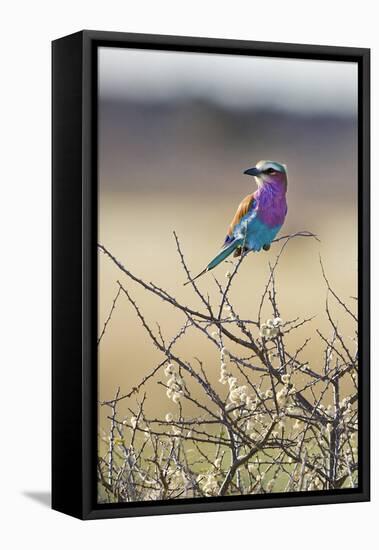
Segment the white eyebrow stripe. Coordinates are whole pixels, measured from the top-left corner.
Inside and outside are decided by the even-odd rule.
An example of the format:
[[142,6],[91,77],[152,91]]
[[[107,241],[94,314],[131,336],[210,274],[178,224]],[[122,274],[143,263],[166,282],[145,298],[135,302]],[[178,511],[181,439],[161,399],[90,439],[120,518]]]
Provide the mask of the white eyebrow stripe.
[[285,171],[285,167],[273,161],[264,161],[260,167],[260,169],[265,170],[270,169],[270,168],[281,172]]

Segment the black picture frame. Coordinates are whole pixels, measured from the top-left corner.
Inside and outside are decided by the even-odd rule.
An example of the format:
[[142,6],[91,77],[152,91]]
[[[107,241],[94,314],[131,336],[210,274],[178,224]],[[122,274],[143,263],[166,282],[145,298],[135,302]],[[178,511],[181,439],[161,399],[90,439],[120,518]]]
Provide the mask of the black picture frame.
[[[53,103],[52,144],[53,216],[52,375],[52,509],[83,519],[277,507],[366,501],[370,499],[370,210],[370,50],[361,48],[274,43],[234,40],[136,34],[85,30],[52,42],[52,87]],[[360,364],[364,366],[359,375],[359,486],[355,489],[255,496],[197,499],[164,502],[98,505],[96,501],[97,382],[97,123],[97,48],[105,46],[198,52],[357,62],[359,87],[358,122],[358,185],[359,335]]]

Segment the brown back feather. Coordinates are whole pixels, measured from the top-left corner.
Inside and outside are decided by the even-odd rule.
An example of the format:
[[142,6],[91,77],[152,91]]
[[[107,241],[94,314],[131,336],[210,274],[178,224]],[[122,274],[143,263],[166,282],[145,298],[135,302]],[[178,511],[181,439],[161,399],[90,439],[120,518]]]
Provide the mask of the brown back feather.
[[238,207],[234,217],[228,229],[228,235],[231,236],[235,227],[248,212],[254,199],[254,193],[247,195],[241,202]]

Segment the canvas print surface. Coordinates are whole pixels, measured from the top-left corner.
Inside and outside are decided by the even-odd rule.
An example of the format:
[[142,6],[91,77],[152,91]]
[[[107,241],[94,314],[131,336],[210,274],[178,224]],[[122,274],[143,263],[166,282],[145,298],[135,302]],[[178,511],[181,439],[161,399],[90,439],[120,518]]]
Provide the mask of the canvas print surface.
[[357,239],[357,67],[356,63],[100,47],[98,71],[98,461],[98,502],[104,504],[240,496],[343,490],[358,486],[358,421],[357,302],[358,266]]

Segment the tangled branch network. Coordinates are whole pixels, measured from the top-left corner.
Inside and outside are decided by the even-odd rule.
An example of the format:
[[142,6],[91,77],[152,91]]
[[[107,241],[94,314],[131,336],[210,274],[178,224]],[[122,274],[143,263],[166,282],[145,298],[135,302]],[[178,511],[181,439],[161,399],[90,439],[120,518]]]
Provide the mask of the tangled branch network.
[[[120,275],[114,300],[98,339],[99,346],[110,327],[112,316],[124,296],[161,358],[136,386],[123,393],[118,386],[113,399],[99,403],[107,410],[107,429],[99,430],[98,475],[98,493],[100,502],[122,502],[272,493],[314,491],[356,487],[358,472],[357,441],[358,424],[357,401],[358,392],[357,331],[357,314],[331,287],[320,257],[320,273],[326,288],[325,313],[330,329],[326,335],[317,327],[312,333],[321,343],[319,360],[311,367],[306,357],[314,317],[284,320],[279,310],[276,271],[285,248],[295,238],[318,238],[306,231],[276,239],[279,251],[269,270],[268,280],[263,289],[255,319],[242,319],[230,300],[230,291],[246,254],[234,261],[223,285],[214,277],[219,299],[213,304],[195,282],[190,283],[199,304],[198,310],[186,305],[166,290],[137,276],[128,269],[103,245],[98,245],[99,251],[118,268]],[[167,341],[160,326],[154,330],[130,292],[129,282],[135,283],[151,296],[155,296],[182,314],[183,323]],[[179,342],[189,337],[190,331],[195,331],[214,347],[214,366],[220,371],[217,381],[210,382],[209,370],[198,357],[188,362],[177,349]],[[149,384],[156,384],[162,391],[162,417],[152,418],[146,413]],[[293,350],[288,337],[301,328],[308,327],[307,336]],[[333,310],[341,317],[349,317],[352,334],[342,334]],[[179,259],[188,280],[191,276],[178,237],[174,232]],[[119,413],[120,402],[127,405],[127,416]],[[263,320],[264,307],[270,307],[271,317]]]

